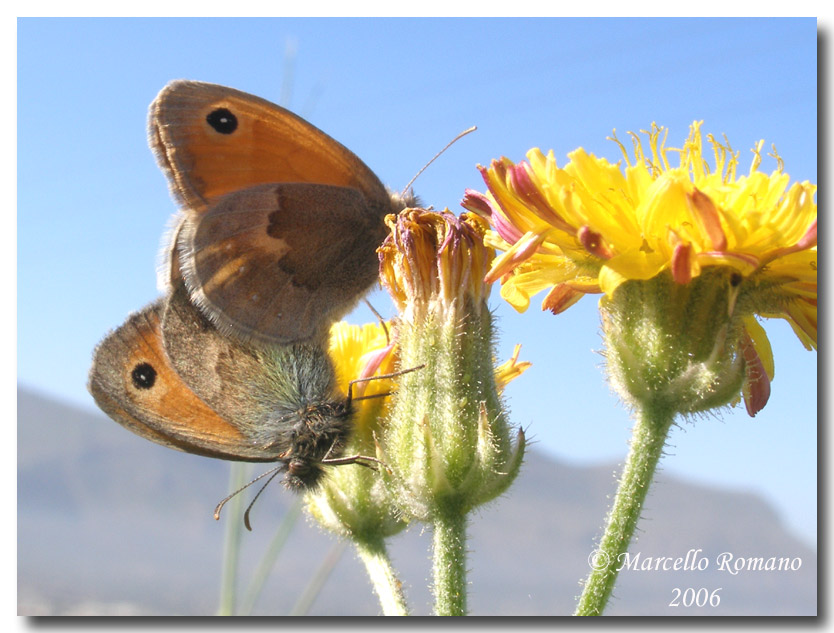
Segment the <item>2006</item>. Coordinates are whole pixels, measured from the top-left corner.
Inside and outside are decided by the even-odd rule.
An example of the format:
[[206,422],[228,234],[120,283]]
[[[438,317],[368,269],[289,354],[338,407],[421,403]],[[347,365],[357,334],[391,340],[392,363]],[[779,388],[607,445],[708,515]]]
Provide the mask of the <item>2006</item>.
[[720,603],[720,597],[719,592],[723,589],[720,587],[711,591],[706,588],[695,589],[691,588],[682,589],[675,587],[673,590],[674,597],[668,606],[673,607],[690,607],[694,606],[699,607],[706,607],[704,606],[717,607]]

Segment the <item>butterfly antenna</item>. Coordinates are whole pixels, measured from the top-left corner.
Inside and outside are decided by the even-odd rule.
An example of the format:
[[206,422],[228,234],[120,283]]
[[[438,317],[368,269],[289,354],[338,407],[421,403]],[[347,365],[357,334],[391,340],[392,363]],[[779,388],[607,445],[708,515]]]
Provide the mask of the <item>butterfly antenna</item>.
[[390,340],[389,331],[387,326],[382,316],[381,315],[368,300],[363,298],[363,300],[368,307],[371,311],[377,318],[385,333],[386,339],[386,345],[390,345]]
[[266,476],[273,475],[267,483],[273,478],[282,467],[282,464],[271,469],[260,475],[235,491],[222,500],[215,508],[214,515],[215,520],[219,520],[222,507],[229,501],[243,491]]
[[362,396],[354,398],[352,395],[352,389],[354,384],[362,382],[368,382],[372,380],[394,378],[423,368],[427,365],[423,364],[418,366],[403,370],[387,374],[376,375],[368,377],[351,380],[348,386],[348,392],[347,401],[349,402],[378,397],[384,397],[391,394],[390,393]]
[[244,513],[244,524],[248,531],[252,531],[251,525],[249,519],[250,512],[256,501],[261,494],[278,473],[280,467],[267,471],[273,473],[263,485],[252,500]]
[[440,156],[452,145],[464,136],[476,130],[477,126],[473,126],[468,129],[460,133],[453,139],[430,160],[427,162],[409,182],[403,190],[403,197],[411,188],[411,187],[418,177]]

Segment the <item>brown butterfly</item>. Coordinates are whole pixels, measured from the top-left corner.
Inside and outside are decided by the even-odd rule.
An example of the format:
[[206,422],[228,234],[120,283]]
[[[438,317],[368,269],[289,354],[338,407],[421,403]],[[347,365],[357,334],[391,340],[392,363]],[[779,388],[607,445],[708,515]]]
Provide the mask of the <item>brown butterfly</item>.
[[382,218],[411,204],[413,199],[390,194],[371,170],[348,149],[293,113],[262,99],[227,87],[190,81],[175,81],[164,88],[150,107],[149,139],[174,195],[183,208],[185,220],[170,251],[178,260],[192,300],[223,333],[249,340],[284,343],[315,338],[324,327],[347,312],[378,277],[376,250],[387,232]]
[[357,301],[377,277],[376,248],[385,235],[383,217],[406,203],[388,194],[375,175],[345,147],[290,112],[251,95],[214,85],[178,80],[165,88],[150,107],[150,140],[184,213],[174,231],[167,270],[168,295],[131,317],[96,348],[88,386],[98,405],[114,420],[147,439],[188,452],[239,461],[281,462],[289,488],[304,489],[317,485],[327,464],[362,462],[341,455],[352,427],[352,401],[337,389],[326,342],[330,324]]

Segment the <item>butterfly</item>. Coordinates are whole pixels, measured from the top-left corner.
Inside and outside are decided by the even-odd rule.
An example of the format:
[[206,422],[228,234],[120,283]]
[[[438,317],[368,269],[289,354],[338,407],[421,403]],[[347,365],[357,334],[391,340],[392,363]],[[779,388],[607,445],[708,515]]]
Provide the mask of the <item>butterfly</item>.
[[157,443],[196,454],[241,461],[280,462],[287,487],[303,491],[319,484],[328,464],[362,462],[341,455],[352,428],[353,400],[338,390],[326,342],[330,324],[353,305],[378,277],[376,250],[386,233],[383,217],[404,207],[409,200],[389,194],[371,170],[346,148],[291,112],[251,95],[217,85],[176,80],[163,89],[150,108],[150,142],[183,210],[167,252],[168,294],[130,317],[97,346],[87,386],[99,407],[126,428]]

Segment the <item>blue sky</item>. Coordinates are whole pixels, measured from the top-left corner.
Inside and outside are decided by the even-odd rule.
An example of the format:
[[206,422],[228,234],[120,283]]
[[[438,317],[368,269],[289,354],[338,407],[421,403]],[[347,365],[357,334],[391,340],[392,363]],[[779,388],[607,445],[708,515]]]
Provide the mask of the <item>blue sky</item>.
[[[285,104],[353,150],[392,188],[401,189],[428,159],[460,131],[474,124],[480,129],[455,145],[420,177],[414,187],[426,203],[458,212],[464,188],[484,189],[476,167],[502,155],[519,161],[530,147],[552,148],[561,164],[576,146],[617,161],[620,152],[605,136],[646,129],[654,122],[670,127],[669,145],[680,146],[693,120],[704,120],[703,131],[726,136],[741,155],[742,172],[750,164],[749,148],[762,138],[776,146],[792,179],[817,182],[817,28],[815,19],[318,19],[23,19],[18,21],[17,368],[19,383],[90,409],[95,407],[85,388],[92,350],[105,333],[157,296],[155,269],[159,240],[175,207],[146,140],[147,106],[168,80],[186,78],[224,84]],[[756,418],[748,418],[742,407],[720,416],[706,416],[674,430],[662,466],[666,472],[705,484],[757,492],[776,505],[791,527],[812,544],[816,539],[817,355],[804,350],[786,324],[767,322],[776,361],[772,400]],[[492,302],[499,320],[501,357],[507,357],[516,342],[535,366],[506,391],[513,421],[529,430],[538,449],[577,464],[621,461],[626,453],[631,421],[604,381],[596,299],[588,297],[559,317],[539,312],[537,297],[526,314],[518,314],[500,301],[495,291]],[[375,292],[371,301],[385,314],[393,310],[385,294]],[[362,323],[374,318],[361,308],[349,320]]]

